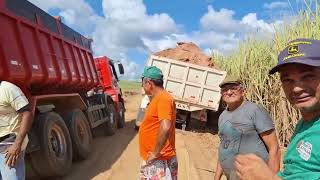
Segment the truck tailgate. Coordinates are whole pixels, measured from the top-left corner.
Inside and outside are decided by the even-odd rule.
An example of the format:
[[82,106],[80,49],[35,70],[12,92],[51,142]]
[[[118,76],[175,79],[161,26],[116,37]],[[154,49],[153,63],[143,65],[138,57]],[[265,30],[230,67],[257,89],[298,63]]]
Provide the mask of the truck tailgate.
[[151,65],[156,66],[162,70],[164,77],[164,86],[167,91],[173,95],[176,101],[184,104],[188,104],[188,106],[194,106],[196,111],[198,109],[203,109],[218,110],[220,99],[221,98],[219,84],[222,82],[226,75],[225,71],[215,69],[203,66],[196,65],[189,63],[184,62],[157,56],[151,56],[148,61],[148,65],[151,66]]

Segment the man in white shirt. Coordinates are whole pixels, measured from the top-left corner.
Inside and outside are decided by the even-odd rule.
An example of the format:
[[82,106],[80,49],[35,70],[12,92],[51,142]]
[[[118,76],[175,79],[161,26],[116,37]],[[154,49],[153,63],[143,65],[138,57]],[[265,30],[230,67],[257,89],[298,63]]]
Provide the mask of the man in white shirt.
[[31,111],[29,109],[29,103],[26,97],[23,93],[20,88],[13,84],[9,82],[5,81],[0,81],[0,179],[9,180],[18,180],[25,179],[25,171],[24,154],[28,141],[27,133],[31,127],[33,119]]

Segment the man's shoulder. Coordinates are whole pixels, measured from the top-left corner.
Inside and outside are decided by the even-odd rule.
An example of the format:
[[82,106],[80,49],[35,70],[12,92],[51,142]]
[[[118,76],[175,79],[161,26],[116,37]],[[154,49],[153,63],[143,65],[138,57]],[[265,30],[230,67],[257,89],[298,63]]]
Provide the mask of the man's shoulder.
[[18,87],[14,84],[10,82],[6,81],[1,81],[0,86],[2,88],[7,89],[5,88],[9,89],[13,88],[17,88]]
[[228,112],[226,108],[224,111],[223,109],[223,111],[219,116],[218,121],[220,122],[224,121],[227,116]]
[[9,94],[15,97],[20,96],[25,96],[21,89],[16,85],[10,82],[6,81],[2,81],[0,85],[0,91],[5,94],[9,95]]
[[247,110],[257,111],[258,110],[260,111],[261,110],[265,111],[265,108],[261,105],[250,101],[246,101],[243,107],[244,108]]
[[250,101],[245,101],[245,105],[244,103],[245,106],[243,107],[254,108],[252,109],[257,108],[260,106],[258,104]]
[[0,86],[0,94],[2,94],[2,96],[0,96],[0,101],[3,102],[7,102],[9,97],[9,93],[10,95],[12,91],[13,92],[16,88],[14,87],[17,87],[13,84],[7,81],[1,81]]
[[163,99],[173,101],[174,99],[172,95],[168,92],[164,90],[161,94],[160,93],[159,99]]

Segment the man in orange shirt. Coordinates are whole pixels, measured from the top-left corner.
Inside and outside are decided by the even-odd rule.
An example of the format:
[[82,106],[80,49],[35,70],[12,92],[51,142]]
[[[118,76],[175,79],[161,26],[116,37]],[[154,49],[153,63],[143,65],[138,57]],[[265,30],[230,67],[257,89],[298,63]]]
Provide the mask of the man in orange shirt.
[[178,165],[175,147],[175,131],[176,111],[174,99],[163,87],[163,76],[161,70],[154,66],[145,67],[142,79],[142,85],[147,95],[151,97],[151,101],[146,109],[144,119],[139,130],[139,137],[140,155],[143,161],[140,172],[140,180],[151,180],[155,179],[164,180],[177,180]]

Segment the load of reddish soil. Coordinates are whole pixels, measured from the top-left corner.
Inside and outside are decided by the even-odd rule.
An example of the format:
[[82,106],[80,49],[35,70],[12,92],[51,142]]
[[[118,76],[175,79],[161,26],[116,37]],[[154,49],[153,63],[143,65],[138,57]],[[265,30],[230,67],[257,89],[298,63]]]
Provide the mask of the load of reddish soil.
[[189,43],[182,42],[178,42],[177,47],[173,48],[171,48],[155,53],[154,55],[168,58],[186,62],[196,64],[198,65],[212,67],[217,68],[217,66],[213,63],[213,59],[202,52],[200,48],[195,44],[191,42]]

